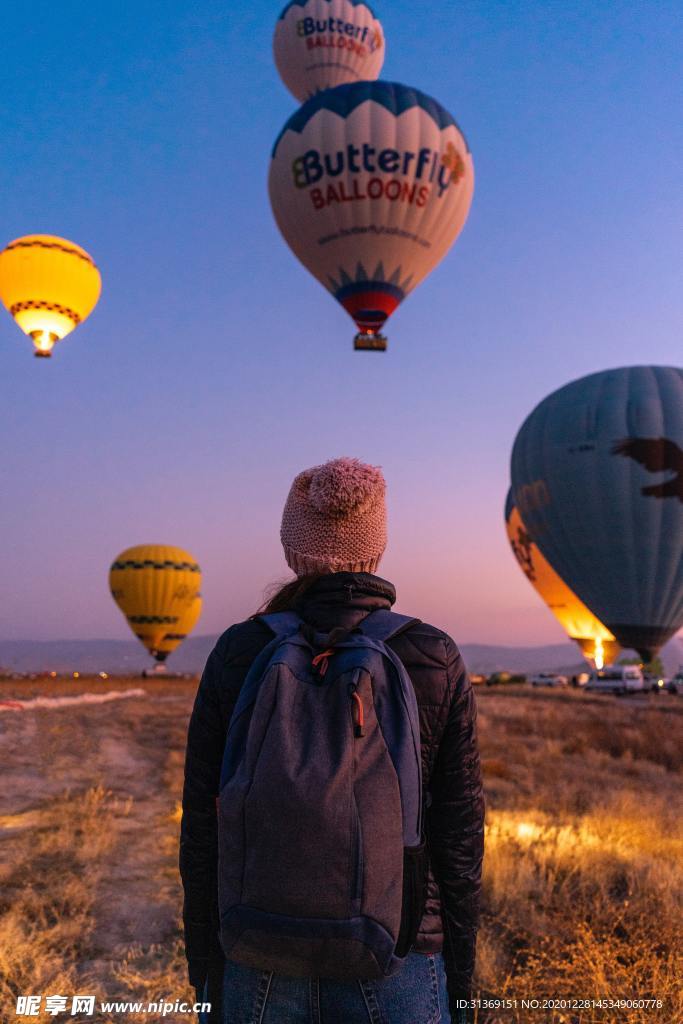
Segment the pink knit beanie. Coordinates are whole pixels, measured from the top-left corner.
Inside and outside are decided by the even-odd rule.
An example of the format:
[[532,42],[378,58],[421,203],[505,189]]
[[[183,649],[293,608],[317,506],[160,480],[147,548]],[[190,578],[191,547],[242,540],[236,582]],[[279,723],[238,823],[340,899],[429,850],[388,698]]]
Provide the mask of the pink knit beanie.
[[284,509],[281,527],[281,538],[288,565],[299,577],[310,573],[359,572],[375,573],[387,542],[385,495],[386,484],[381,470],[351,458],[340,458],[304,471],[294,479]]

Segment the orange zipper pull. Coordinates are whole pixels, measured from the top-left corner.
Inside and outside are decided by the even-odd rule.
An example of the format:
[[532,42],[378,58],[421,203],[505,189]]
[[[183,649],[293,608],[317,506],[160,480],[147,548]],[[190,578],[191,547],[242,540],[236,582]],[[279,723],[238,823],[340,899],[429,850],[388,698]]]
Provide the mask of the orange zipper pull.
[[354,727],[354,737],[359,738],[364,737],[364,709],[361,697],[355,689],[351,695],[353,703],[352,712]]
[[313,667],[317,669],[320,676],[323,677],[328,669],[329,659],[334,653],[334,649],[329,649],[315,656],[312,660]]

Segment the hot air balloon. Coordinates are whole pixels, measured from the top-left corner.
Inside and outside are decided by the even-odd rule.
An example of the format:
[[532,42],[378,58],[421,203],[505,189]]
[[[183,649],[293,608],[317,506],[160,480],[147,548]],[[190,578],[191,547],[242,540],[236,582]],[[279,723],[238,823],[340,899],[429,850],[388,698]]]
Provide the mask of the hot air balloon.
[[14,240],[0,252],[0,298],[23,332],[33,339],[35,357],[50,358],[55,343],[64,337],[87,318],[97,303],[101,289],[100,274],[91,256],[79,246],[63,238],[47,235],[30,235]]
[[201,570],[192,555],[178,547],[154,544],[136,546],[125,550],[117,557],[110,568],[109,583],[112,595],[134,633],[158,663],[162,663],[193,629],[201,612]]
[[354,343],[358,349],[385,349],[387,340],[380,333],[383,324],[409,292],[438,264],[455,240],[465,223],[473,195],[473,163],[465,140],[451,115],[432,98],[407,86],[379,81],[345,85],[317,94],[293,115],[280,133],[273,150],[269,181],[270,197],[275,219],[287,243],[302,263],[344,307],[360,329]]
[[683,624],[683,369],[663,366],[634,366],[596,373],[568,384],[542,401],[525,421],[517,436],[511,457],[513,499],[537,546],[559,575],[614,636],[622,647],[636,649],[646,663]]
[[507,497],[505,508],[506,531],[513,552],[521,569],[571,639],[578,644],[583,654],[594,662],[597,668],[602,668],[605,662],[613,662],[619,652],[619,646],[612,635],[561,579],[537,547],[526,528],[516,507],[510,490]]
[[339,85],[365,80],[375,80],[379,76],[385,55],[385,45],[382,27],[368,4],[361,0],[292,0],[283,10],[277,22],[273,43],[274,59],[283,82],[299,102],[303,102],[319,91]]

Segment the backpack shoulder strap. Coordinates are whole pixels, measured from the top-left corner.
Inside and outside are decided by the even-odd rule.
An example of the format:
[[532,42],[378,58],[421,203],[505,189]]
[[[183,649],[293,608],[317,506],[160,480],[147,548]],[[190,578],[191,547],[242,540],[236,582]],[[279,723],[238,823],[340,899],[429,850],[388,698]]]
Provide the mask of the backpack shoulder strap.
[[360,622],[358,627],[363,635],[371,639],[384,642],[389,641],[415,624],[420,623],[419,619],[395,613],[385,609],[379,609],[370,613]]
[[288,636],[297,632],[302,624],[302,620],[297,613],[290,611],[280,612],[260,615],[256,618],[263,623],[277,636]]

